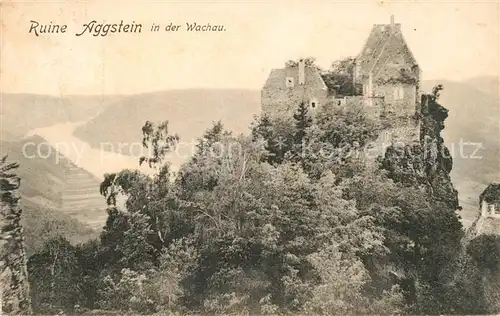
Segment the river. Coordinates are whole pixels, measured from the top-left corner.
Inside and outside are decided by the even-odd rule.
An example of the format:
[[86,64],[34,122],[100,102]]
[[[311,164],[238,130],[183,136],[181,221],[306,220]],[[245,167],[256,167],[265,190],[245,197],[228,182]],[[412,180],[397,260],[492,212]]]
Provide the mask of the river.
[[78,122],[70,122],[53,125],[49,127],[43,127],[32,130],[24,136],[28,137],[34,135],[38,135],[45,139],[49,145],[70,160],[76,165],[85,169],[102,181],[104,173],[108,173],[117,172],[126,168],[137,169],[150,174],[152,170],[145,166],[139,167],[138,161],[138,157],[128,156],[110,152],[91,147],[88,143],[74,136],[74,132],[77,127],[86,123],[88,121],[82,121]]

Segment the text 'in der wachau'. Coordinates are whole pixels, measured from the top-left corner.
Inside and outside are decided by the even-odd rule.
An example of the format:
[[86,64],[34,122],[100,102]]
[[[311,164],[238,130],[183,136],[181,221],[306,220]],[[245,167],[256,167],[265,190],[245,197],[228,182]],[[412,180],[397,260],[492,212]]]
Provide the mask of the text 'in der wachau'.
[[[84,24],[75,34],[77,36],[81,36],[87,34],[91,35],[95,37],[100,36],[106,36],[110,34],[121,33],[142,33],[143,29],[143,24],[133,21],[130,23],[126,23],[122,20],[118,23],[99,23],[95,20],[94,20]],[[68,29],[67,24],[57,24],[52,21],[45,24],[31,20],[30,23],[29,33],[39,36],[42,34],[54,34],[67,33]],[[226,31],[224,25],[220,25],[208,23],[200,24],[196,22],[185,22],[186,27],[185,31],[190,32],[221,32]],[[171,22],[167,27],[163,28],[167,31],[177,31],[182,30],[182,24],[173,25]],[[161,29],[158,25],[151,29],[153,31],[157,31]]]

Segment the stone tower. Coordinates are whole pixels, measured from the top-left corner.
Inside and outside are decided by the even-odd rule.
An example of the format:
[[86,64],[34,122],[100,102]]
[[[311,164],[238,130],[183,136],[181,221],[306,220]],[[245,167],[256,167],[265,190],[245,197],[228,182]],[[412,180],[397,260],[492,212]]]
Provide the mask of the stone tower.
[[355,86],[361,89],[365,105],[376,115],[381,117],[382,121],[387,127],[379,140],[388,143],[396,142],[409,143],[420,140],[420,128],[418,122],[415,118],[416,113],[420,112],[420,92],[421,70],[402,33],[401,24],[396,23],[392,15],[389,24],[377,24],[373,25],[371,32],[361,51],[357,56],[353,79]]

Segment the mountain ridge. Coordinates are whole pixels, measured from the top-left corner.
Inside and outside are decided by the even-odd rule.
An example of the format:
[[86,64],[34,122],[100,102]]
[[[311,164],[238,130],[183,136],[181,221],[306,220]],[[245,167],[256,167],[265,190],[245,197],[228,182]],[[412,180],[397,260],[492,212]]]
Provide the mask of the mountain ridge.
[[110,104],[120,99],[120,96],[110,95],[80,96],[76,95],[62,96],[63,97],[39,94],[19,93],[1,93],[0,95],[2,122],[0,129],[1,140],[17,140],[22,138],[27,132],[37,128],[50,126],[59,123],[81,121],[94,116],[105,108]]

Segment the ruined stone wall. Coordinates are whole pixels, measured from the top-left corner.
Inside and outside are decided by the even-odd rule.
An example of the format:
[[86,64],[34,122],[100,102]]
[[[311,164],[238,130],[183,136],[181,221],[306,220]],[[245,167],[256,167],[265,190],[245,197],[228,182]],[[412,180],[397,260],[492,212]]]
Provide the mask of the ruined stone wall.
[[482,234],[495,234],[500,235],[500,215],[497,210],[500,210],[500,184],[496,183],[492,183],[487,187],[479,197],[479,206],[476,217],[467,232],[470,239]]
[[[379,120],[381,127],[381,131],[379,137],[373,142],[373,146],[377,148],[383,154],[385,148],[394,143],[406,145],[420,142],[420,136],[421,124],[419,115],[416,115],[418,105],[410,99],[416,96],[411,93],[406,100],[393,100],[378,96],[374,98],[369,103],[365,98],[365,106],[368,114],[374,119]],[[393,91],[387,86],[379,87],[379,88],[386,91]],[[408,88],[410,92],[415,89]],[[380,93],[380,90],[376,90]]]
[[25,315],[31,313],[29,286],[27,272],[27,260],[24,247],[24,236],[23,229],[20,223],[22,211],[19,206],[17,193],[16,191],[19,185],[19,180],[16,176],[2,177],[0,172],[0,225],[1,229],[0,236],[0,276],[1,280],[0,287],[2,302],[0,314],[10,314]]
[[365,149],[370,152],[364,157],[375,159],[376,157],[384,155],[386,148],[395,143],[402,145],[410,145],[420,142],[420,120],[418,115],[416,115],[416,105],[412,103],[411,110],[389,113],[386,110],[386,103],[384,98],[378,97],[370,98],[366,96],[355,96],[353,97],[348,97],[346,107],[354,103],[363,104],[367,114],[371,119],[379,121],[381,130],[377,138],[371,142],[368,148]]
[[296,84],[293,88],[288,88],[266,87],[262,89],[261,94],[262,112],[270,116],[291,116],[296,112],[298,107],[301,102],[305,102],[309,106],[312,99],[316,99],[317,103],[315,108],[309,108],[312,112],[329,101],[328,92],[327,90],[306,85],[300,85]]
[[381,131],[377,139],[373,142],[373,146],[379,148],[379,152],[383,154],[386,148],[392,145],[403,146],[407,145],[411,145],[419,142],[419,122],[412,120],[408,120],[407,122],[400,125],[395,126],[387,127]]
[[485,234],[489,234],[500,235],[500,218],[496,217],[486,216],[477,216],[470,227],[466,232],[465,239],[466,242],[471,240],[480,235]]
[[[384,84],[382,85],[374,85],[374,95],[384,100],[381,111],[387,113],[394,113],[400,116],[410,116],[415,114],[416,108],[416,103],[417,91],[415,85],[403,84]],[[400,89],[402,93],[402,97],[403,98],[399,99],[395,90],[397,90]]]

